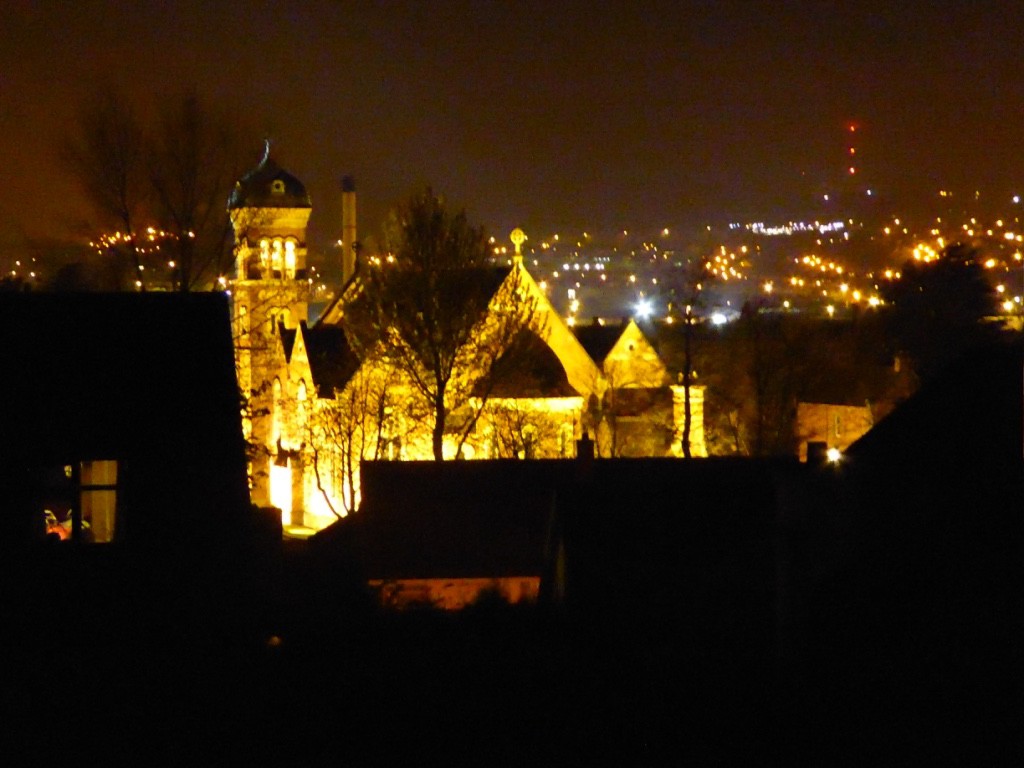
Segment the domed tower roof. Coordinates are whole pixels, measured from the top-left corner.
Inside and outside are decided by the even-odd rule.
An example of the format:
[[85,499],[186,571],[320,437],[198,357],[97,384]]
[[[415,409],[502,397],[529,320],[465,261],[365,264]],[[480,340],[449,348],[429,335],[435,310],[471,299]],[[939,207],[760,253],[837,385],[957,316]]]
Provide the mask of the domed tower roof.
[[241,208],[311,208],[311,202],[304,186],[296,177],[281,168],[269,157],[269,147],[259,165],[245,175],[237,182],[229,198],[228,205],[229,210]]

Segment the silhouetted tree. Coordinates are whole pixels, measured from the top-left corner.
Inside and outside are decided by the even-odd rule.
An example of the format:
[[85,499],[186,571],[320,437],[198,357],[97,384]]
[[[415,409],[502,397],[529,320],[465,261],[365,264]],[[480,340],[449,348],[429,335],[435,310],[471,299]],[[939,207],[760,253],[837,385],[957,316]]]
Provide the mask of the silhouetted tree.
[[474,428],[487,394],[488,373],[520,332],[534,321],[535,302],[523,295],[518,269],[497,268],[491,263],[488,243],[483,231],[470,225],[464,212],[450,213],[444,201],[428,189],[414,195],[393,213],[386,227],[384,242],[387,254],[380,265],[365,270],[362,296],[353,305],[352,314],[367,318],[377,337],[383,340],[390,360],[427,404],[431,415],[432,450],[435,460],[443,460],[443,441],[452,413],[461,412],[456,424],[459,448]]
[[683,334],[682,376],[681,381],[684,388],[684,420],[681,445],[684,458],[691,459],[691,450],[690,439],[692,423],[691,388],[693,384],[695,327],[698,320],[698,313],[702,303],[703,281],[705,277],[704,258],[688,260],[687,264],[678,275],[670,291],[671,300],[669,306],[670,318],[682,324]]
[[128,258],[140,287],[144,289],[142,267],[138,249],[138,232],[150,191],[146,171],[146,143],[142,126],[132,105],[116,92],[108,91],[95,95],[84,104],[72,133],[65,141],[62,151],[65,162],[95,210],[100,231],[113,227],[127,236],[110,244],[109,251]]
[[201,102],[197,94],[190,94],[165,109],[148,145],[148,170],[152,193],[154,215],[161,228],[171,235],[166,251],[173,257],[176,289],[183,292],[214,285],[218,276],[230,268],[232,260],[232,226],[226,211],[226,202],[233,186],[245,168],[236,123]]
[[921,378],[928,378],[969,347],[992,339],[997,332],[983,322],[983,318],[994,313],[994,293],[985,276],[979,252],[970,246],[958,242],[947,247],[936,261],[929,263],[909,261],[903,266],[901,279],[891,284],[884,293],[885,301],[892,305],[888,313],[890,333],[897,350],[910,356]]
[[[96,214],[95,234],[109,234],[113,227],[121,236],[97,240],[108,253],[121,255],[131,262],[134,284],[144,291],[155,272],[148,268],[171,269],[173,288],[182,291],[216,287],[216,278],[231,263],[231,225],[226,210],[228,195],[244,168],[241,146],[257,146],[256,140],[241,142],[237,118],[218,113],[192,93],[166,103],[155,124],[141,122],[135,105],[114,91],[100,93],[84,105],[62,151],[67,165],[90,201]],[[159,244],[159,262],[151,259]]]

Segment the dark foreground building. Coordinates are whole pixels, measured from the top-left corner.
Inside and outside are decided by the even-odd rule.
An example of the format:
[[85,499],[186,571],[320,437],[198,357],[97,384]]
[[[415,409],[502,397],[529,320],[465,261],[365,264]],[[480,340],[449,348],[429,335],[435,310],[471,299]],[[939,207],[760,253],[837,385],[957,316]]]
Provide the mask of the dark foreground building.
[[108,542],[136,548],[184,548],[192,558],[197,550],[225,547],[236,542],[249,517],[245,456],[226,297],[214,294],[0,294],[0,348],[6,373],[0,380],[0,472],[3,478],[2,542],[14,548],[41,539],[46,528],[79,541]]

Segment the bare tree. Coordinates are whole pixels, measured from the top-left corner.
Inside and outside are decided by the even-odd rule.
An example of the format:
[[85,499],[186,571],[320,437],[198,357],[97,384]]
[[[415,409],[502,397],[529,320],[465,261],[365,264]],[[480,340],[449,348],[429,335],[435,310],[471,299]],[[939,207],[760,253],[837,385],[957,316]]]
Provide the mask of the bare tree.
[[360,464],[364,460],[396,459],[400,457],[405,430],[416,421],[410,409],[413,404],[402,392],[397,372],[385,365],[362,368],[341,391],[335,391],[333,399],[322,399],[309,424],[309,444],[313,454],[313,464],[319,488],[329,507],[338,515],[323,484],[321,453],[327,453],[332,473],[332,485],[347,514],[355,511],[358,505]]
[[[145,264],[158,250],[161,268],[172,263],[173,287],[180,291],[217,288],[217,277],[230,267],[232,250],[231,223],[226,208],[229,193],[244,168],[241,146],[257,146],[257,141],[242,142],[237,121],[206,106],[196,94],[185,95],[158,112],[160,116],[154,123],[140,121],[135,105],[111,90],[89,101],[82,109],[73,134],[66,140],[63,154],[70,170],[80,183],[97,214],[98,242],[109,252],[126,255],[131,262],[136,286],[144,291],[154,271]],[[112,225],[118,230],[115,236],[105,230]]]
[[459,450],[475,426],[488,395],[489,373],[521,331],[533,322],[537,303],[525,294],[518,264],[510,270],[493,266],[484,232],[470,225],[464,212],[453,214],[429,188],[411,198],[393,214],[384,236],[388,257],[365,274],[364,290],[353,308],[355,314],[363,313],[385,344],[388,359],[425,401],[430,411],[432,452],[435,460],[442,460],[445,433],[452,427]]
[[153,192],[155,214],[162,227],[173,236],[175,260],[175,288],[182,292],[215,285],[216,278],[230,268],[232,260],[232,225],[226,211],[226,202],[234,184],[244,170],[236,125],[203,103],[196,94],[190,94],[163,112],[148,149],[149,177]]
[[492,458],[520,458],[524,459],[541,458],[550,451],[550,447],[558,444],[561,426],[548,414],[537,411],[529,407],[528,401],[510,398],[493,401],[488,409]]
[[695,325],[698,321],[698,313],[703,304],[702,299],[703,281],[705,277],[706,262],[703,258],[697,261],[688,261],[670,290],[669,316],[682,322],[683,326],[683,359],[682,382],[684,389],[684,421],[681,445],[684,458],[691,458],[691,435],[692,421],[691,388],[693,384],[693,349]]
[[113,254],[127,257],[139,288],[145,290],[144,276],[138,248],[139,229],[149,195],[149,188],[146,176],[146,152],[144,132],[134,107],[116,92],[106,91],[96,95],[83,105],[75,131],[66,139],[62,152],[63,158],[98,215],[100,228],[115,226],[122,236],[107,242],[107,250]]

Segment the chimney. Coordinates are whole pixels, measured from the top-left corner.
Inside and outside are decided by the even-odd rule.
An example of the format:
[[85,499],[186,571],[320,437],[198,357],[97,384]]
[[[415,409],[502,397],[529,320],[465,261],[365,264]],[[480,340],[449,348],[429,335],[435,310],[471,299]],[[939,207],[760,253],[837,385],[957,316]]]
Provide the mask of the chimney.
[[350,175],[342,178],[342,284],[347,285],[355,272],[357,252],[358,248],[356,244],[356,197],[354,181]]

